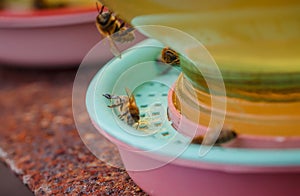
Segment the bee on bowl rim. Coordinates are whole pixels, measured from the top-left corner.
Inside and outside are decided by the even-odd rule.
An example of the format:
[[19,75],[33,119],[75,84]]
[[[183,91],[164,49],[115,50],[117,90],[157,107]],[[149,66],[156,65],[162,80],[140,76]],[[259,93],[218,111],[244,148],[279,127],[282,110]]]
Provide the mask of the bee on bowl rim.
[[168,73],[172,68],[172,66],[180,66],[181,63],[179,53],[169,47],[164,47],[166,48],[163,48],[160,54],[160,59],[156,61],[166,64],[171,65],[159,75],[164,75]]
[[[219,146],[228,142],[230,142],[237,138],[238,135],[237,135],[236,131],[229,129],[222,129],[219,136],[218,137],[214,144],[214,146]],[[192,143],[197,144],[203,144],[204,138],[205,136],[203,135],[199,135],[201,136],[195,136],[197,137],[193,138]],[[212,143],[212,138],[210,138],[208,142],[208,144],[204,144],[204,145],[208,145]]]
[[178,53],[174,50],[168,47],[165,47],[161,52],[161,61],[164,63],[172,65],[180,65],[180,58]]

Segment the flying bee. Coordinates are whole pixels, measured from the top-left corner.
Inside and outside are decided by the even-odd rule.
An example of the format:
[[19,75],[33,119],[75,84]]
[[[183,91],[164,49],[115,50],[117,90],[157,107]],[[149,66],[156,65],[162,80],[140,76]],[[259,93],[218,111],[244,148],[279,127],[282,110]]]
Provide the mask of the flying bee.
[[[231,130],[221,130],[220,134],[217,139],[214,145],[217,146],[218,146],[225,143],[233,140],[237,137],[237,133],[235,131]],[[204,139],[204,136],[200,135],[202,136],[198,136],[194,138],[193,137],[192,143],[198,144],[202,144]]]
[[123,43],[128,42],[129,42],[135,39],[134,33],[132,28],[128,28],[125,26],[125,22],[116,17],[112,12],[108,11],[104,11],[104,7],[103,4],[100,10],[97,3],[96,5],[97,5],[98,14],[96,18],[96,24],[97,28],[101,35],[108,38],[109,42],[110,42],[111,52],[117,57],[121,58],[121,54],[115,42]]
[[116,108],[119,114],[118,116],[121,120],[125,121],[128,125],[132,126],[137,123],[139,125],[140,115],[139,109],[136,103],[134,95],[131,92],[128,88],[125,88],[127,96],[120,96],[108,94],[104,94],[103,96],[108,99],[113,101],[113,103],[112,105],[108,105],[109,108]]

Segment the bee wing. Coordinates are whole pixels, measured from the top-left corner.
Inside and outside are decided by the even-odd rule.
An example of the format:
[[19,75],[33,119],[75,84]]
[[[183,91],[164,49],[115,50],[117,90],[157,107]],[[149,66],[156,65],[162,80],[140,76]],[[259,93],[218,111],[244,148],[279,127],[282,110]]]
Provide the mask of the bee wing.
[[133,94],[130,90],[131,89],[125,88],[127,96],[128,96],[130,105],[132,105],[136,106],[137,105],[135,99],[134,95]]
[[133,33],[134,29],[132,28],[128,28],[124,27],[122,28],[117,32],[112,35],[112,39],[117,42],[121,43],[130,42],[134,40],[135,38],[134,31]]
[[109,40],[111,52],[113,53],[113,55],[119,58],[121,58],[121,53],[114,41],[110,36],[107,36],[108,40]]
[[129,100],[133,100],[135,103],[135,99],[133,95],[133,94],[130,89],[126,87],[125,90],[127,95],[129,99]]

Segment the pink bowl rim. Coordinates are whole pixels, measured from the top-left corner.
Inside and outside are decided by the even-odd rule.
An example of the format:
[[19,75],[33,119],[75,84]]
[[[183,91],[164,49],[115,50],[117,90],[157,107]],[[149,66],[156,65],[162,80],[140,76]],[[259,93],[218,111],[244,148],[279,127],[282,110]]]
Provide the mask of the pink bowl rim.
[[[219,171],[230,173],[300,173],[300,166],[274,166],[252,165],[244,165],[234,164],[216,163],[196,161],[192,160],[184,159],[178,157],[173,160],[165,164],[174,164],[179,166],[186,167]],[[95,121],[91,119],[91,121],[94,126],[99,132],[101,134],[119,148],[123,150],[130,151],[133,153],[139,154],[141,156],[146,156],[150,159],[161,160],[165,160],[164,156],[159,154],[154,154],[149,155],[149,153],[146,154],[139,151],[140,149],[136,148],[125,143],[119,140],[112,136],[101,128]],[[135,160],[138,161],[140,160]]]
[[[224,145],[224,147],[253,148],[263,148],[268,149],[268,148],[272,149],[281,148],[300,148],[300,136],[287,137],[271,136],[262,136],[248,135],[244,134],[238,136],[235,141]],[[179,122],[184,123],[186,126],[183,127],[191,127],[191,130],[195,130],[195,127],[197,127],[195,136],[203,135],[207,132],[207,127],[201,125],[197,125],[191,121],[186,118],[182,118],[180,114],[176,109],[173,103],[172,98],[174,91],[173,86],[168,93],[168,115],[173,124],[174,128],[179,132],[187,136],[192,137],[194,136],[194,132],[192,136],[188,131],[178,129],[179,125]]]
[[59,9],[47,10],[35,11],[25,12],[17,14],[12,12],[4,11],[0,11],[0,28],[24,28],[43,27],[58,26],[67,25],[90,22],[94,21],[97,15],[97,11],[95,8],[88,7],[84,8],[69,8]]

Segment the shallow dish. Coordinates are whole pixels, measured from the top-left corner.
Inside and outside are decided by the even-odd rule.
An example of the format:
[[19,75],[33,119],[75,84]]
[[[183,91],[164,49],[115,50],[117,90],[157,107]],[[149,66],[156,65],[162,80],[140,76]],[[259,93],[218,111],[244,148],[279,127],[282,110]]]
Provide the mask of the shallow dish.
[[2,11],[0,13],[0,52],[0,64],[23,66],[39,67],[68,66],[74,66],[79,65],[82,59],[89,50],[98,42],[102,39],[95,26],[95,19],[97,15],[97,11],[96,8],[68,8],[64,9],[60,9],[26,12],[19,14]]
[[91,119],[97,129],[118,147],[126,169],[135,182],[145,191],[153,195],[197,195],[201,194],[206,195],[255,195],[259,194],[266,195],[299,195],[298,183],[300,179],[300,149],[287,149],[283,150],[235,148],[213,147],[204,154],[200,154],[204,147],[200,145],[189,144],[190,140],[176,131],[168,120],[163,121],[157,130],[149,133],[142,133],[120,121],[112,109],[107,107],[109,103],[101,94],[112,93],[120,95],[125,94],[124,87],[132,89],[139,107],[153,109],[152,104],[156,105],[160,103],[166,110],[168,106],[167,95],[170,88],[178,76],[178,71],[172,70],[164,75],[160,74],[167,68],[157,63],[156,59],[163,47],[159,42],[148,40],[124,53],[121,61],[119,58],[109,62],[93,79],[88,89],[86,97],[86,106]]

